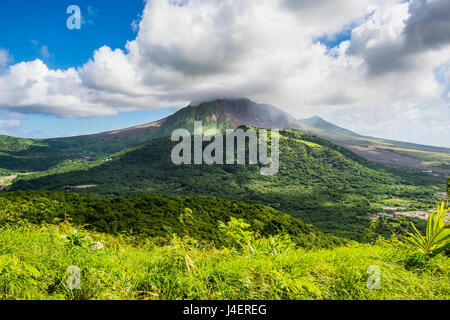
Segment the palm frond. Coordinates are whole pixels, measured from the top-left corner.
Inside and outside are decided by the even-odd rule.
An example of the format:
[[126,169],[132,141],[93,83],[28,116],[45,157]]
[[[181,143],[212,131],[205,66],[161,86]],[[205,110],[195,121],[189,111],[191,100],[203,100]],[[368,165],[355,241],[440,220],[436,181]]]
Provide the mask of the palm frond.
[[448,203],[441,202],[430,214],[428,218],[425,237],[424,237],[412,222],[411,225],[414,230],[414,234],[412,233],[406,232],[407,236],[405,240],[418,250],[426,254],[433,255],[437,254],[447,249],[450,245],[450,224],[445,222],[445,218],[449,211]]

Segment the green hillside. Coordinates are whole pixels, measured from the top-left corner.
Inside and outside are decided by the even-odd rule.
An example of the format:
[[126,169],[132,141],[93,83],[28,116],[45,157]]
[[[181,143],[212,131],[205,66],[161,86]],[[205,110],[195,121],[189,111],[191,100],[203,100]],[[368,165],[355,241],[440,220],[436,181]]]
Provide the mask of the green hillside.
[[[83,195],[68,193],[39,191],[41,192],[6,192],[0,193],[0,227],[25,220],[33,224],[52,223],[68,219],[77,225],[87,225],[89,229],[114,234],[126,233],[144,238],[151,237],[169,238],[174,234],[184,236],[186,232],[199,241],[206,241],[213,242],[218,245],[222,244],[218,231],[219,221],[227,221],[231,218],[242,219],[253,226],[252,231],[263,236],[282,234],[289,234],[295,243],[304,247],[329,247],[342,242],[338,239],[323,234],[315,228],[289,216],[266,206],[246,204],[241,202],[223,200],[218,198],[202,196],[176,197],[145,195],[128,198],[120,197],[105,197],[94,195]],[[186,220],[183,224],[181,219]]]
[[16,173],[38,172],[48,170],[63,165],[66,161],[80,163],[101,159],[109,155],[146,141],[152,137],[150,130],[148,133],[136,137],[118,136],[111,139],[93,136],[84,136],[64,138],[40,140],[36,139],[24,139],[5,136],[0,136],[0,176]]
[[281,131],[280,154],[280,173],[275,176],[260,176],[259,166],[241,165],[187,165],[177,166],[172,164],[170,156],[174,144],[167,138],[158,138],[140,146],[120,153],[112,157],[111,161],[100,163],[82,170],[38,177],[31,175],[22,177],[12,185],[12,190],[43,189],[112,195],[132,195],[148,193],[181,195],[192,194],[200,194],[268,205],[316,226],[323,231],[352,239],[362,239],[364,230],[370,225],[369,213],[376,213],[382,211],[384,206],[392,206],[392,201],[399,198],[403,201],[399,210],[427,210],[437,202],[436,194],[445,190],[444,180],[440,177],[436,177],[413,170],[407,169],[400,170],[372,163],[352,153],[325,140],[295,131]]

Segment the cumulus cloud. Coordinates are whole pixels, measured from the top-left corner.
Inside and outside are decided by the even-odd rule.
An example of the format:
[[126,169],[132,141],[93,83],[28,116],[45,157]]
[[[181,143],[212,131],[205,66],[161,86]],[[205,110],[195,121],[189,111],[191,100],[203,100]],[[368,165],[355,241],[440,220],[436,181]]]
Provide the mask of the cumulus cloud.
[[22,127],[22,122],[21,120],[25,118],[25,115],[18,113],[14,113],[2,111],[0,109],[0,135],[4,134],[7,135],[12,135],[20,133],[18,132],[23,132]]
[[410,17],[406,22],[404,32],[407,42],[407,47],[412,50],[417,51],[425,51],[431,48],[438,49],[450,44],[450,2],[445,0],[415,0],[410,3],[409,9]]
[[[436,66],[449,60],[448,47],[450,43],[450,2],[443,0],[414,0],[410,2],[386,3],[382,6],[369,6],[367,20],[352,30],[352,41],[348,53],[362,57],[371,75],[378,75],[395,71],[406,71],[419,67],[424,63],[432,63]],[[433,56],[435,60],[431,62],[432,58],[428,53],[440,53]]]
[[351,26],[361,21],[367,9],[374,1],[368,0],[301,0],[283,0],[281,3],[282,7],[295,14],[298,20],[302,25],[305,30],[314,35],[319,36],[325,34],[331,35]]
[[21,124],[20,120],[16,119],[0,119],[0,127],[3,130],[7,129],[20,127]]
[[[409,135],[412,139],[424,132],[430,131],[429,127],[445,136],[437,143],[444,143],[450,119],[447,95],[448,76],[436,77],[436,70],[450,63],[449,32],[450,6],[447,0],[412,0],[408,2],[397,0],[224,0],[198,0],[182,1],[154,0],[147,2],[139,21],[133,22],[137,38],[128,42],[124,50],[113,50],[107,46],[98,49],[83,67],[64,70],[51,70],[40,60],[19,63],[10,67],[0,78],[0,108],[29,113],[44,113],[67,117],[87,117],[140,109],[151,109],[172,106],[182,106],[190,102],[226,97],[248,97],[262,102],[274,104],[298,117],[304,117],[319,114],[357,131],[374,135],[390,134],[399,136],[414,124],[415,133]],[[322,37],[332,37],[346,30],[351,30],[351,38],[331,49],[315,39]]]

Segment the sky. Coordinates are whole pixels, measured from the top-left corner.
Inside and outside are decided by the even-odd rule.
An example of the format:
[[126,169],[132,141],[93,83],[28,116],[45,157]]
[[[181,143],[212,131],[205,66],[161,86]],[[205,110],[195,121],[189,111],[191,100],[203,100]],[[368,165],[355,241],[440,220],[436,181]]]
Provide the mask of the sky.
[[[247,97],[257,102],[273,104],[300,119],[318,115],[338,125],[366,135],[439,146],[450,147],[450,0],[154,0],[150,1],[64,0],[1,0],[0,7],[0,134],[40,138],[78,135],[117,129],[149,122],[170,115],[173,111],[190,103],[222,98]],[[67,22],[73,12],[67,13],[69,5],[77,5],[81,12],[81,29],[68,29]]]

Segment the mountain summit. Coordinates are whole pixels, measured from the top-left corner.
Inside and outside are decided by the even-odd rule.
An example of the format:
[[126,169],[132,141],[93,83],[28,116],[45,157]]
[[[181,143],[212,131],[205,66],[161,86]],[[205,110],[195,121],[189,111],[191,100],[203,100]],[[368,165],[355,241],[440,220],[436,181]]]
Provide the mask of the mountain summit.
[[235,99],[231,100],[227,99],[222,99],[211,102],[204,103],[195,108],[202,109],[211,107],[218,113],[224,116],[224,120],[234,127],[241,125],[253,126],[262,128],[285,129],[292,128],[295,124],[295,119],[287,113],[271,105],[257,103],[248,99]]
[[154,122],[130,128],[97,134],[92,137],[98,138],[113,138],[123,136],[131,137],[133,136],[150,135],[151,137],[170,136],[173,131],[177,129],[183,128],[192,132],[194,121],[202,121],[205,129],[217,128],[221,130],[237,128],[242,125],[271,129],[295,129],[299,127],[296,119],[285,112],[273,106],[266,104],[260,104],[245,98],[238,99],[219,99],[198,104],[192,104],[179,110],[172,115],[164,119]]
[[161,126],[162,131],[166,134],[169,128],[171,131],[180,128],[185,128],[192,131],[194,121],[202,121],[205,128],[232,129],[242,125],[251,126],[262,128],[281,129],[287,129],[295,127],[296,120],[288,114],[273,106],[265,104],[259,104],[248,99],[219,99],[214,101],[206,102],[196,105],[191,104],[187,107],[180,110],[171,116],[165,119]]

